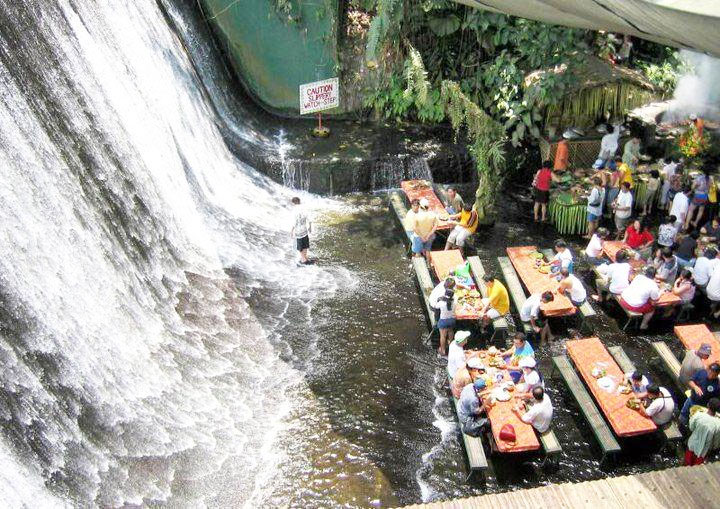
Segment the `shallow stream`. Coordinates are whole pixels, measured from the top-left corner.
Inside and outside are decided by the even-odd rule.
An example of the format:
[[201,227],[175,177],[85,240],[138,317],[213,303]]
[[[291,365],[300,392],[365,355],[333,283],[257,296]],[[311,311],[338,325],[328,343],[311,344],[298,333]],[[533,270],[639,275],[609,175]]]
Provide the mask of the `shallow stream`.
[[[325,225],[315,247],[321,265],[343,266],[355,274],[360,282],[349,291],[336,293],[332,299],[320,299],[311,310],[311,327],[318,337],[303,371],[323,418],[322,427],[302,427],[300,434],[292,437],[299,457],[308,458],[305,472],[292,462],[283,467],[283,478],[274,494],[276,503],[284,500],[294,506],[346,503],[363,506],[404,504],[531,487],[549,483],[586,480],[663,468],[678,464],[678,458],[671,452],[661,450],[657,439],[638,439],[622,443],[626,452],[604,469],[599,465],[600,451],[589,429],[561,380],[554,377],[547,382],[556,410],[554,428],[563,448],[559,468],[551,470],[541,467],[539,458],[527,457],[519,461],[510,457],[492,458],[486,481],[465,482],[468,471],[446,385],[444,361],[437,358],[433,348],[422,341],[428,331],[408,258],[383,195],[351,195],[341,199],[350,205],[346,211],[318,219]],[[519,212],[528,206],[520,200],[507,207],[500,222],[484,234],[479,254],[487,270],[500,272],[495,257],[502,255],[505,246],[535,244],[548,248],[553,243],[552,228],[541,232]],[[623,334],[603,310],[591,326],[607,345],[621,344],[638,367],[673,391],[652,353],[650,342],[664,336],[678,353],[666,326],[650,337]],[[546,376],[550,375],[551,356],[562,353],[567,332],[556,326],[557,341],[539,351],[540,367]],[[363,458],[361,472],[353,464],[353,458]],[[302,350],[304,334],[294,338]]]

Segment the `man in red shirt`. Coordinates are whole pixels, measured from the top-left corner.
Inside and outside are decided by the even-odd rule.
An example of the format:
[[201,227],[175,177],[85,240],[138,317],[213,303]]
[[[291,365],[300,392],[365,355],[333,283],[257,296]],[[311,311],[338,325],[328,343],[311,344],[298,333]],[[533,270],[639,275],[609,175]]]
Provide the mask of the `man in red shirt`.
[[549,199],[550,186],[553,179],[553,174],[550,168],[551,162],[548,160],[542,163],[541,169],[536,172],[533,182],[534,200],[534,221],[537,222],[540,220],[544,223],[546,220],[547,206]]

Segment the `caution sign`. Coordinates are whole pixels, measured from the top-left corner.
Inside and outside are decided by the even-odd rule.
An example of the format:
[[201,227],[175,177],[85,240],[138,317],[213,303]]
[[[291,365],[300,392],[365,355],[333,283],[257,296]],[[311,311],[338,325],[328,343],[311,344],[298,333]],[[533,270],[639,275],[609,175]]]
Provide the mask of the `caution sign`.
[[306,114],[318,112],[337,107],[339,106],[339,82],[338,77],[300,85],[299,90],[300,114]]

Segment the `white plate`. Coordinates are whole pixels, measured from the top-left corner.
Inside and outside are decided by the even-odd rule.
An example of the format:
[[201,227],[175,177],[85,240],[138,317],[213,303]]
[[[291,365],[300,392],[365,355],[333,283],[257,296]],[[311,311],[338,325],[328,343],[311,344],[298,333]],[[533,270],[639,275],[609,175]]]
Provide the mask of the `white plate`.
[[503,402],[508,401],[512,398],[509,392],[503,388],[499,388],[492,391],[492,396],[498,401]]
[[615,387],[615,383],[613,379],[607,376],[597,379],[598,386],[604,390],[610,392],[614,391]]

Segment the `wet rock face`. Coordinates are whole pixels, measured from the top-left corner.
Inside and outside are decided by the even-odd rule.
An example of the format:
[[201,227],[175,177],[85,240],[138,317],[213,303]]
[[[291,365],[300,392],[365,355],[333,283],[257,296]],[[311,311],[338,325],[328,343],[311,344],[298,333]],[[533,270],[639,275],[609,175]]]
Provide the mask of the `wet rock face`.
[[372,191],[399,187],[401,180],[419,178],[432,180],[441,183],[463,183],[475,181],[473,162],[465,146],[429,137],[427,133],[412,133],[409,138],[397,136],[407,133],[382,127],[366,127],[361,131],[351,126],[351,132],[343,132],[344,127],[340,127],[336,140],[324,140],[320,143],[302,143],[303,150],[295,150],[282,159],[273,159],[258,167],[272,178],[288,187],[323,194],[339,194]]

